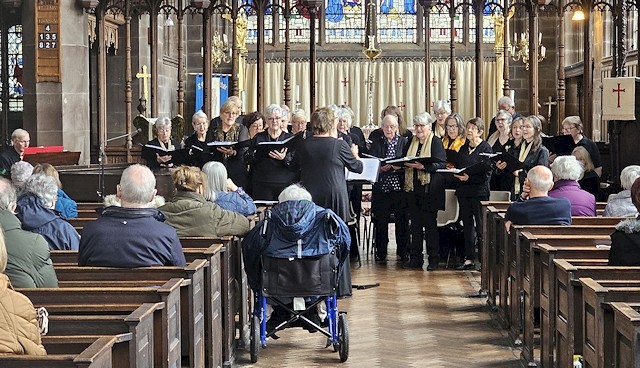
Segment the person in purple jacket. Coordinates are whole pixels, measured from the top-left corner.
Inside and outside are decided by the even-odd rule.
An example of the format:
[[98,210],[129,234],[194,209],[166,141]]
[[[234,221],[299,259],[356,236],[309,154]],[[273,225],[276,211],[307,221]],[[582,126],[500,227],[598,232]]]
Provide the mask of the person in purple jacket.
[[594,195],[582,189],[577,181],[583,176],[584,171],[582,166],[575,156],[560,156],[555,159],[551,166],[551,170],[555,181],[553,189],[548,193],[549,197],[560,198],[567,198],[571,204],[571,216],[596,216],[596,200]]
[[527,225],[571,225],[571,204],[567,198],[553,198],[548,196],[548,192],[553,186],[553,176],[550,169],[541,165],[532,168],[528,173],[524,183],[523,190],[520,194],[517,201],[510,205],[505,215],[505,226],[508,233],[512,224]]

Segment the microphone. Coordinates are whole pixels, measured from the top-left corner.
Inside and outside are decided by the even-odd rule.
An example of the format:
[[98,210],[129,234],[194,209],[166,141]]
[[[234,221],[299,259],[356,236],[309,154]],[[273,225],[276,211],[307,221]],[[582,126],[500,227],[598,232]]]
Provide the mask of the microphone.
[[136,130],[131,133],[131,137],[133,137],[137,135],[138,133],[142,132],[142,129],[141,128],[137,128]]
[[104,141],[103,144],[109,142],[119,139],[129,137],[133,137],[142,131],[141,127],[130,133],[110,138]]

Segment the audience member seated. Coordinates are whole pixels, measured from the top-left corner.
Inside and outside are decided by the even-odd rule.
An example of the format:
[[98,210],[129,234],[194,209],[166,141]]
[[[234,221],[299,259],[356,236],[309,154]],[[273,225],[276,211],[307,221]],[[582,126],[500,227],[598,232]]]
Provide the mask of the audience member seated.
[[24,189],[26,193],[19,197],[17,203],[17,217],[22,223],[22,229],[40,234],[46,239],[51,250],[77,250],[79,246],[80,236],[71,224],[63,219],[53,210],[56,198],[58,188],[54,178],[43,174],[34,174],[27,181]]
[[7,264],[8,256],[3,234],[0,230],[0,355],[47,355],[46,351],[41,342],[40,329],[38,324],[34,307],[30,300],[24,295],[13,290],[8,277],[4,273]]
[[571,204],[571,216],[596,216],[596,200],[594,195],[580,188],[578,181],[583,175],[583,168],[579,161],[573,156],[558,156],[551,165],[551,169],[555,182],[552,190],[548,193],[549,197],[558,198],[567,198]]
[[511,204],[507,210],[505,217],[506,221],[505,226],[508,232],[511,224],[528,225],[567,225],[571,224],[571,204],[567,198],[553,198],[548,196],[548,192],[553,188],[553,176],[551,170],[544,166],[539,165],[532,168],[528,173],[524,183],[523,190],[519,196],[518,201]]
[[[298,258],[323,255],[335,250],[339,258],[340,266],[345,262],[349,253],[350,238],[347,226],[342,219],[329,209],[325,209],[313,203],[311,194],[305,189],[297,184],[293,184],[283,190],[278,198],[279,202],[270,210],[271,214],[267,219],[260,222],[250,231],[242,241],[243,257],[249,285],[254,290],[260,290],[261,284],[261,265],[260,260],[262,255],[278,258]],[[327,226],[326,218],[335,226]]]
[[11,180],[13,185],[16,190],[17,196],[22,195],[24,190],[24,186],[27,180],[32,174],[34,170],[33,166],[29,163],[25,161],[19,161],[14,164],[11,168]]
[[620,192],[609,197],[607,204],[604,211],[604,216],[617,217],[634,217],[638,216],[638,210],[632,202],[631,193],[631,188],[636,179],[640,177],[640,165],[631,165],[626,167],[621,171],[620,178],[621,185],[623,190]]
[[244,191],[242,187],[239,187],[228,177],[226,168],[222,163],[214,161],[210,161],[203,166],[203,171],[207,179],[205,198],[210,201],[227,210],[239,213],[245,216],[254,215],[257,210],[252,198]]
[[29,147],[30,142],[30,138],[29,134],[26,130],[18,128],[13,131],[11,137],[12,146],[6,148],[0,157],[0,175],[10,178],[11,176],[11,169],[14,164],[22,160],[23,160],[25,149]]
[[[114,194],[105,196],[103,203],[104,208],[111,206],[116,206],[121,207],[122,205],[120,199]],[[146,208],[158,208],[167,203],[163,196],[155,195],[153,199],[144,206]]]
[[[640,216],[621,221],[616,227],[616,231],[611,236],[611,248],[609,254],[609,265],[614,266],[636,266],[640,265]],[[636,210],[640,210],[640,177],[634,181],[630,191],[632,204],[636,207]]]
[[54,210],[60,214],[64,219],[77,218],[78,216],[77,207],[77,203],[66,194],[62,189],[62,184],[59,178],[59,174],[55,167],[47,163],[44,163],[35,165],[33,173],[42,173],[48,176],[53,177],[58,188],[57,191],[57,198]]
[[167,223],[175,228],[180,236],[202,236],[206,237],[243,236],[249,231],[250,224],[246,217],[238,213],[226,210],[214,203],[207,201],[204,196],[206,176],[196,167],[182,166],[172,171],[172,176],[177,192],[170,202],[159,208],[167,217]]
[[50,256],[50,251],[46,241],[41,235],[23,230],[20,221],[14,214],[17,200],[15,190],[8,180],[0,177],[0,226],[4,231],[4,237],[8,254],[8,261],[5,273],[9,278],[13,287],[20,288],[51,287],[57,287],[58,282]]
[[121,207],[111,206],[104,209],[98,219],[89,223],[84,227],[79,249],[79,266],[99,266],[128,268],[150,266],[184,266],[186,262],[176,230],[162,222],[166,219],[163,213],[156,209],[147,207],[148,202],[152,201],[156,193],[156,180],[150,169],[145,166],[136,164],[130,166],[123,171],[120,182],[117,186],[116,196],[121,201]]

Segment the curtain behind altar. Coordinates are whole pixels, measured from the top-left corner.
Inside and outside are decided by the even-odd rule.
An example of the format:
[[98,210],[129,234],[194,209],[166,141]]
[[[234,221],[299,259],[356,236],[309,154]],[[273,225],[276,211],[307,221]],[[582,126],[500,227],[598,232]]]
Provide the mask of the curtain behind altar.
[[[373,89],[373,123],[378,126],[382,109],[388,105],[396,105],[401,107],[405,118],[411,127],[411,119],[420,112],[427,111],[432,114],[433,101],[450,99],[449,60],[433,60],[430,65],[431,83],[425,86],[425,66],[422,60],[377,61],[372,63],[357,58],[353,61],[338,60],[334,61],[323,60],[316,63],[316,74],[318,82],[316,93],[317,107],[326,106],[330,104],[349,105],[353,110],[356,117],[354,123],[361,126],[367,125],[368,107],[368,86],[366,82],[371,69],[375,81]],[[475,117],[475,101],[476,91],[475,74],[476,64],[474,60],[456,60],[456,77],[459,112],[465,120]],[[483,70],[483,87],[482,117],[485,122],[490,121],[496,111],[497,100],[502,94],[502,82],[495,59],[485,59],[482,64]],[[291,110],[302,109],[310,117],[309,64],[303,61],[291,62]],[[273,103],[282,103],[284,99],[284,62],[266,62],[265,69],[265,85],[264,92],[266,105]],[[257,65],[250,62],[247,66],[247,111],[255,111],[257,104]],[[425,87],[430,88],[431,97],[428,107],[425,103]]]

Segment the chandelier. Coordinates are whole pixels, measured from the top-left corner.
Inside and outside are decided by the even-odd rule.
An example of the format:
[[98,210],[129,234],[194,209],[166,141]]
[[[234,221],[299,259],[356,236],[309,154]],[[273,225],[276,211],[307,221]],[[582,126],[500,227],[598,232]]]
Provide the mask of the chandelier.
[[217,69],[223,62],[228,63],[230,62],[228,42],[227,39],[227,35],[225,34],[221,37],[219,33],[215,31],[212,41],[212,51],[211,60],[213,69]]
[[[509,45],[512,58],[515,62],[521,60],[525,65],[526,70],[528,70],[530,61],[529,54],[529,31],[521,33],[519,41],[516,33],[514,33],[513,42]],[[543,61],[546,55],[546,48],[542,44],[542,33],[539,33],[538,42],[538,55],[537,62]]]

